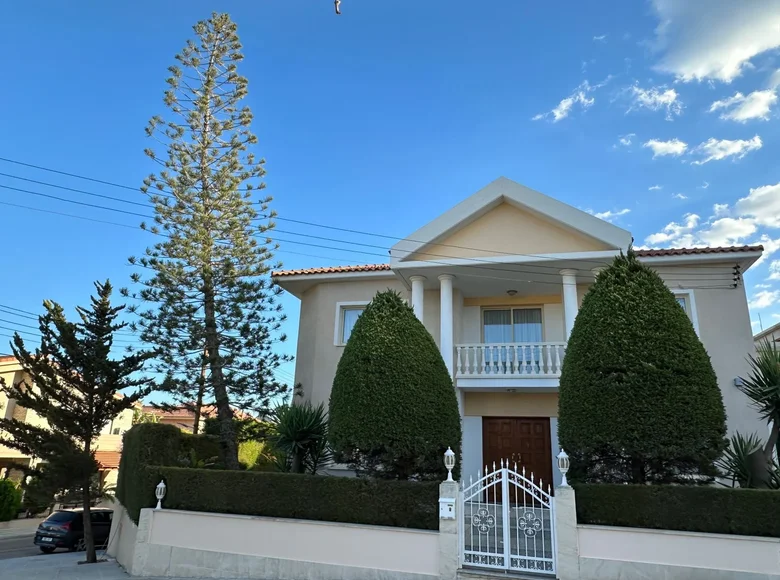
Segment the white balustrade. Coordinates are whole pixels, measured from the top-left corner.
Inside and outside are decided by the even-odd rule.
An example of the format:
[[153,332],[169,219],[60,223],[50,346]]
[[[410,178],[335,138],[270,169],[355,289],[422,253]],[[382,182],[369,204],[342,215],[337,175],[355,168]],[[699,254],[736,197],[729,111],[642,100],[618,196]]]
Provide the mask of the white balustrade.
[[566,348],[566,342],[537,342],[533,343],[486,343],[464,344],[456,345],[456,377],[490,377],[494,376],[531,377],[559,377]]

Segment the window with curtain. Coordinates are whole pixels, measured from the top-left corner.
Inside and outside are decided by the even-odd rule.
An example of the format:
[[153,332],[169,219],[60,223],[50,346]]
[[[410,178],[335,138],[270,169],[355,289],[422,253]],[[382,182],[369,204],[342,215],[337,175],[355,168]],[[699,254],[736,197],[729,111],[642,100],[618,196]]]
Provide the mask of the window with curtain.
[[342,344],[346,344],[351,334],[355,324],[360,315],[364,312],[365,307],[353,307],[349,308],[344,308],[342,312],[342,318],[341,341]]
[[[537,308],[516,308],[518,309],[488,310],[483,311],[483,339],[485,343],[494,344],[499,343],[542,342],[542,310]],[[507,365],[515,355],[509,354],[508,349],[514,353],[514,349],[501,348],[500,351],[489,350],[487,354],[486,366],[490,368],[490,372],[506,372]],[[533,352],[522,350],[523,355],[532,357],[530,361],[515,361],[521,363],[538,364],[540,352],[538,348],[533,350]]]

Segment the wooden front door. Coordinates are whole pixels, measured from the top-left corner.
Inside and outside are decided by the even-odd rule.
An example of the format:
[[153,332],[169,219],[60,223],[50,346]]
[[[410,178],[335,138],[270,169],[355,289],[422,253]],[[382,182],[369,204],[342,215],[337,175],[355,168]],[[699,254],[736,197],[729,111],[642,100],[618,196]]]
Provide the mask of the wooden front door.
[[498,469],[501,460],[509,461],[509,468],[514,469],[515,462],[519,473],[524,466],[529,480],[533,471],[533,481],[538,484],[541,477],[545,491],[548,484],[552,485],[552,460],[549,418],[502,418],[484,417],[483,422],[483,462],[487,468],[488,472],[493,470],[493,462]]

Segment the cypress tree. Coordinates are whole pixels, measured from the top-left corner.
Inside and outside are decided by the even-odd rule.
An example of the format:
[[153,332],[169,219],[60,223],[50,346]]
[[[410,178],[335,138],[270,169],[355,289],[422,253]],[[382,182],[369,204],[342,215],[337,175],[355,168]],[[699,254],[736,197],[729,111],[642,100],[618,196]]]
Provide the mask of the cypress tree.
[[[88,562],[96,562],[96,555],[90,517],[90,506],[94,498],[92,487],[93,477],[99,473],[93,445],[103,427],[125,410],[133,408],[136,402],[149,393],[150,380],[138,374],[151,354],[138,352],[116,360],[110,357],[114,333],[127,326],[116,321],[124,306],[110,306],[111,284],[96,282],[97,296],[92,298],[91,309],[78,307],[80,322],[69,322],[59,304],[47,300],[44,304],[46,312],[39,318],[41,345],[33,352],[28,349],[19,335],[15,334],[11,345],[13,353],[28,377],[16,384],[6,384],[0,377],[0,390],[22,407],[34,412],[46,422],[44,427],[16,419],[0,419],[0,430],[11,437],[3,437],[2,444],[47,462],[48,481],[57,489],[75,489],[80,492],[84,511],[84,532]],[[122,393],[127,389],[135,389],[130,393]]]
[[227,14],[215,14],[194,26],[195,40],[189,40],[171,68],[164,100],[171,113],[167,120],[155,115],[150,122],[146,133],[161,143],[168,153],[161,157],[151,148],[145,153],[164,169],[146,179],[143,188],[155,208],[155,224],[141,226],[163,238],[139,258],[131,257],[130,263],[152,272],[149,277],[136,272],[132,279],[143,288],[133,295],[149,305],[148,309],[137,308],[139,334],[158,354],[155,370],[165,377],[164,390],[199,413],[202,405],[214,403],[217,409],[225,466],[239,469],[238,452],[232,407],[260,412],[268,411],[269,400],[287,389],[274,378],[273,369],[290,358],[273,353],[272,345],[286,338],[277,333],[284,318],[278,298],[282,290],[269,279],[270,270],[281,265],[271,263],[276,246],[265,234],[274,226],[269,196],[255,197],[263,189],[264,163],[249,150],[258,142],[250,127],[253,117],[249,108],[240,104],[247,94],[247,79],[238,74],[237,65],[243,58],[236,25]]
[[725,413],[720,389],[711,362],[688,317],[657,273],[637,259],[630,249],[628,255],[621,255],[601,273],[584,298],[568,343],[560,382],[559,405],[559,442],[571,458],[571,479],[592,482],[642,483],[697,482],[716,475],[714,463],[726,447]]
[[330,398],[329,417],[329,437],[336,461],[347,463],[358,471],[376,477],[396,479],[441,479],[447,474],[443,464],[443,454],[449,446],[459,454],[461,442],[461,428],[457,401],[451,378],[433,338],[398,293],[389,290],[377,294],[356,322],[338,365]]

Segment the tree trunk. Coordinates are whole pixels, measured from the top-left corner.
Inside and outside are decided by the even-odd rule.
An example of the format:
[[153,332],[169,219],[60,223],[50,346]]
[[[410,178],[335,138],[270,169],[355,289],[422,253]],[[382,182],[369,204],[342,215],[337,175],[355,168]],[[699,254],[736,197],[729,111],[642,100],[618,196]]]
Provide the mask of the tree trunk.
[[207,274],[204,278],[204,321],[209,365],[211,372],[211,382],[214,392],[217,411],[217,416],[220,426],[220,437],[225,468],[235,470],[241,469],[238,458],[238,447],[232,410],[230,406],[219,354],[219,339],[215,311],[215,298],[213,285]]
[[640,458],[636,457],[632,457],[631,461],[632,483],[637,484],[643,484],[646,482],[645,475],[644,463]]
[[193,434],[196,435],[199,433],[199,429],[202,411],[204,394],[205,394],[206,384],[206,378],[208,367],[208,361],[204,358],[208,356],[208,350],[204,346],[204,351],[203,353],[204,359],[201,365],[201,373],[200,375],[198,392],[195,406],[194,415],[195,413],[193,428]]
[[768,464],[770,464],[773,458],[773,453],[777,453],[778,460],[780,460],[780,422],[774,420],[771,424],[770,434],[764,449],[764,455]]
[[[88,474],[84,483],[82,499],[83,499],[83,518],[84,538],[86,549],[86,563],[95,563],[97,561],[91,517],[91,476]],[[86,454],[90,454],[90,440],[88,439],[84,450]]]

